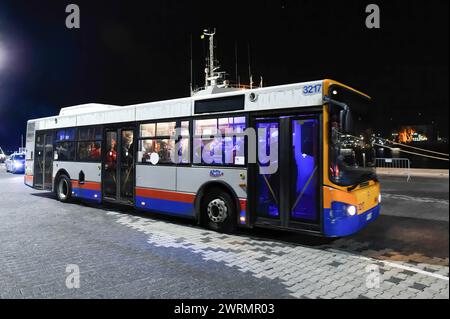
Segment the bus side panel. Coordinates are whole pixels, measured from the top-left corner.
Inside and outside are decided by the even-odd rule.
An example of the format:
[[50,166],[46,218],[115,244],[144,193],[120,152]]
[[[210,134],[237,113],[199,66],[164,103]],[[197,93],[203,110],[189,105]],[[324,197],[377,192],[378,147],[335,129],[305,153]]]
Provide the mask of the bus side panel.
[[[101,194],[101,163],[73,162],[54,161],[53,166],[53,186],[54,186],[56,174],[62,170],[64,170],[68,173],[72,183],[72,195],[74,198],[78,198],[101,202],[102,197]],[[84,175],[84,181],[80,181],[80,176]]]
[[156,211],[178,216],[191,217],[195,216],[194,208],[195,192],[178,192],[176,186],[177,167],[173,166],[154,165],[136,165],[136,197],[135,204],[137,208]]
[[166,213],[172,215],[188,217],[192,218],[196,216],[194,204],[196,196],[201,186],[210,181],[220,181],[225,183],[231,187],[238,196],[240,206],[239,217],[244,225],[246,222],[246,206],[247,196],[246,191],[247,173],[246,169],[236,168],[192,167],[158,166],[136,165],[136,207],[142,209],[151,210]]
[[25,185],[32,187],[34,186],[34,156],[35,142],[36,122],[27,122],[26,145],[26,157],[25,170],[24,181]]
[[177,191],[180,192],[192,193],[197,194],[201,186],[210,181],[219,181],[225,183],[234,191],[238,198],[239,202],[239,224],[245,225],[248,221],[247,202],[247,170],[243,168],[203,167],[177,167]]

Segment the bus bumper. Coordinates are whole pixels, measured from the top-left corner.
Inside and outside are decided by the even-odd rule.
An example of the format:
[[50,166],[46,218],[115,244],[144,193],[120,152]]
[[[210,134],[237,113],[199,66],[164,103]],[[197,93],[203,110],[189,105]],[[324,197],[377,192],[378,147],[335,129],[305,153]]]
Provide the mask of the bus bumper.
[[324,235],[327,237],[341,237],[350,235],[355,233],[370,223],[377,219],[380,213],[380,206],[379,204],[368,210],[360,214],[353,216],[348,216],[346,213],[347,204],[339,202],[332,202],[332,208],[324,209]]

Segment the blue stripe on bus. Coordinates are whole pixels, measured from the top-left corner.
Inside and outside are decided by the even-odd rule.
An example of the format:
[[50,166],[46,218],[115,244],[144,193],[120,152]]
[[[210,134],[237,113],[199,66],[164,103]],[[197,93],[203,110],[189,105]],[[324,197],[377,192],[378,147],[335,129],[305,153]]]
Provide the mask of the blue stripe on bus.
[[355,233],[370,223],[377,219],[380,213],[380,204],[374,207],[361,214],[354,216],[349,216],[345,213],[338,213],[341,212],[345,212],[347,204],[338,202],[332,202],[332,209],[328,208],[324,209],[324,232],[325,236],[330,237],[338,237],[347,236]]
[[137,208],[162,212],[172,215],[194,217],[194,207],[193,203],[189,203],[160,199],[136,196],[136,202],[135,204]]
[[72,196],[76,198],[78,198],[90,200],[95,201],[99,203],[101,202],[101,191],[87,189],[77,188],[72,188]]

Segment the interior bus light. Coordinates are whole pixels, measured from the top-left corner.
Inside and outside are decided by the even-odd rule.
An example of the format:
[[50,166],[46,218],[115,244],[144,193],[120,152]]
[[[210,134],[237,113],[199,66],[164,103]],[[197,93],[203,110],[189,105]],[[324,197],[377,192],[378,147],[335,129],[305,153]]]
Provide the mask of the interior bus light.
[[357,210],[356,206],[352,205],[349,205],[347,208],[347,213],[349,216],[353,216],[356,215]]

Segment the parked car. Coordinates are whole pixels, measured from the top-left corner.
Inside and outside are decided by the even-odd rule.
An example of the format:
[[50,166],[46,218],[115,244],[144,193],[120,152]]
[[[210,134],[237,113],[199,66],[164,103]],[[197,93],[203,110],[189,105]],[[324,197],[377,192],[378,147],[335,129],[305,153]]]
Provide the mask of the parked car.
[[6,160],[6,156],[1,147],[0,148],[0,163],[4,163]]
[[17,173],[24,173],[25,171],[25,154],[23,153],[14,153],[5,161],[6,167],[6,171],[14,174]]

